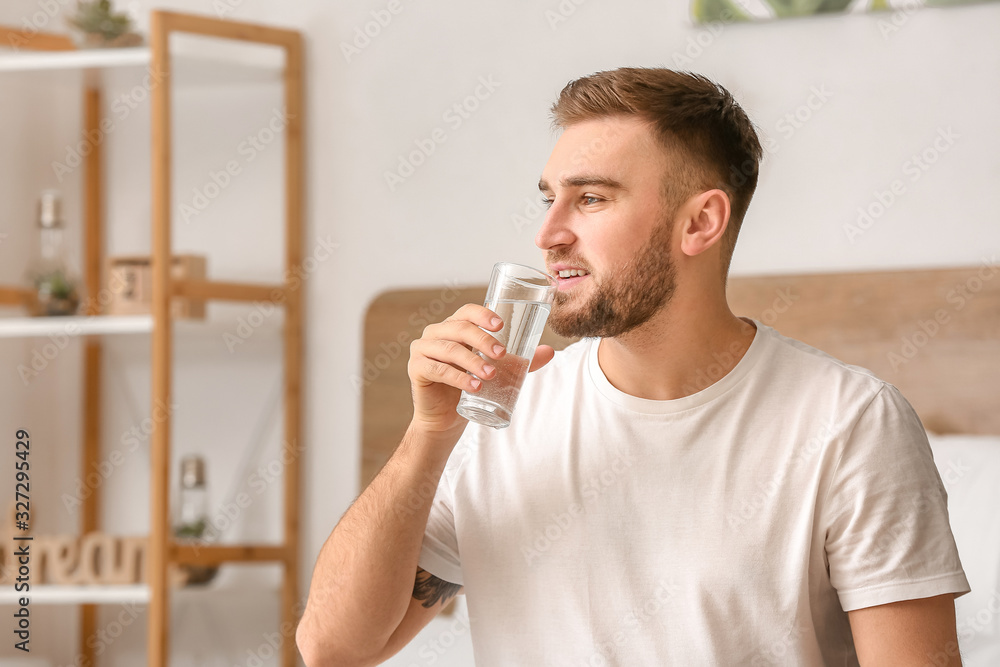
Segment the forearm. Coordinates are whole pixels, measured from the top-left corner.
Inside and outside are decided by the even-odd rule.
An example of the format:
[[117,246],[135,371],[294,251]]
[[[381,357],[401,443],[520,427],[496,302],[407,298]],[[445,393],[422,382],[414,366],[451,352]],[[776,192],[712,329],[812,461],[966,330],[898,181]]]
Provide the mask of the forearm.
[[307,605],[297,633],[297,642],[315,656],[348,656],[359,659],[376,654],[382,649],[406,613],[412,594],[421,544],[435,490],[450,452],[459,436],[428,436],[410,426],[400,444],[384,467],[342,517],[321,550],[313,573]]

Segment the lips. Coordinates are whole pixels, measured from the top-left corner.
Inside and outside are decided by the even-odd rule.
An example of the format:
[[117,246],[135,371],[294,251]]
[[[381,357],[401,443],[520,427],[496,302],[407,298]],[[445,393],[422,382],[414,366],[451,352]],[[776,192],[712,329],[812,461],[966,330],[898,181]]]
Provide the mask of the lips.
[[570,289],[582,281],[589,279],[590,275],[586,274],[587,275],[567,277],[565,278],[557,275],[557,284],[560,291],[566,290]]
[[589,270],[583,268],[577,265],[573,265],[565,263],[557,263],[549,266],[548,268],[551,275],[561,277],[569,277],[570,274],[588,274]]
[[586,279],[590,276],[589,271],[580,267],[564,263],[557,263],[548,267],[550,275],[556,278],[559,289],[561,291],[572,287]]

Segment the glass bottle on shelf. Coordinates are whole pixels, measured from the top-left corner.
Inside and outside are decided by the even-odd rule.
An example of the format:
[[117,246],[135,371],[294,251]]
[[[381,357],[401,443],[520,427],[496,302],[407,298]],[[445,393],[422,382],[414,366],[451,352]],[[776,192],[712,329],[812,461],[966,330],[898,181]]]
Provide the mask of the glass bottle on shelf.
[[32,316],[51,316],[72,315],[76,313],[79,305],[76,276],[70,275],[64,241],[64,225],[61,215],[61,200],[58,191],[47,190],[42,193],[39,201],[37,222],[38,236],[34,256],[27,270],[27,277],[31,287],[28,308]]
[[[208,516],[207,502],[208,502],[204,459],[197,455],[190,455],[181,459],[180,489],[174,523],[174,537],[177,542],[194,542],[203,543],[207,541]],[[218,573],[218,566],[207,566],[183,564],[179,566],[178,584],[184,585],[209,583]]]

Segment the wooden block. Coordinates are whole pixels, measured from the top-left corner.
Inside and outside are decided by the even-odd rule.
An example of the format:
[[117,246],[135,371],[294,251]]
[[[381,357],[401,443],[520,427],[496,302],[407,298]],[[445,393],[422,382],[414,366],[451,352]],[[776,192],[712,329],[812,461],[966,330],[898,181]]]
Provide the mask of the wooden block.
[[[142,255],[108,257],[106,263],[107,287],[110,291],[112,297],[106,309],[107,314],[118,315],[149,314],[151,310],[152,292],[152,280],[151,257]],[[172,256],[170,275],[172,279],[206,279],[207,258],[202,255],[182,254]],[[171,310],[173,317],[185,319],[205,319],[205,301],[182,297],[174,297],[171,301]]]

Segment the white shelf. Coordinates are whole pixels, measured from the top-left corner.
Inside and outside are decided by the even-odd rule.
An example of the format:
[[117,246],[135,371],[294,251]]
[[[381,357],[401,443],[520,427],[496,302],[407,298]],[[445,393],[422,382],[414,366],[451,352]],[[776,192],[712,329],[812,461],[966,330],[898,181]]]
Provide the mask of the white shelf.
[[[63,51],[22,51],[16,52],[0,49],[0,72],[75,71],[129,69],[146,70],[153,62],[150,46],[116,48],[94,48]],[[282,65],[271,61],[256,63],[218,56],[176,54],[172,56],[174,79],[178,84],[211,84],[229,82],[257,82],[280,81],[283,71]]]
[[16,592],[12,586],[4,586],[0,591],[0,604],[17,604],[20,597],[29,597],[31,604],[71,604],[94,603],[147,603],[150,598],[149,586],[143,584],[130,585],[106,586],[42,585],[32,586],[28,592]]
[[99,316],[18,317],[0,317],[0,338],[23,338],[65,335],[74,336],[93,334],[131,334],[152,332],[153,320],[151,315],[116,316],[107,315]]
[[[153,332],[153,319],[151,314],[134,315],[62,316],[45,317],[0,316],[0,338],[26,338],[56,336],[78,337],[85,335],[114,335],[147,334]],[[227,332],[239,336],[237,315],[229,318],[206,319],[202,320],[179,318],[173,318],[173,330],[176,335],[187,336],[209,335],[220,336]],[[252,330],[255,337],[259,333],[261,339],[271,339],[280,336],[283,328],[284,314],[282,306],[275,306],[275,312]]]
[[[126,603],[147,604],[150,599],[150,590],[147,584],[121,585],[58,585],[45,584],[32,586],[27,593],[16,592],[11,584],[0,589],[0,605],[18,605],[20,597],[28,597],[31,604],[121,604]],[[170,587],[169,594],[171,598],[182,599],[206,594],[217,595],[221,594],[239,597],[249,596],[255,598],[264,595],[278,596],[280,590],[268,585],[254,586],[214,586],[210,584],[201,586]]]
[[66,51],[23,51],[11,53],[0,53],[0,71],[14,71],[65,70],[97,68],[132,67],[148,65],[151,61],[151,51],[149,47],[129,47],[127,48],[85,49]]

